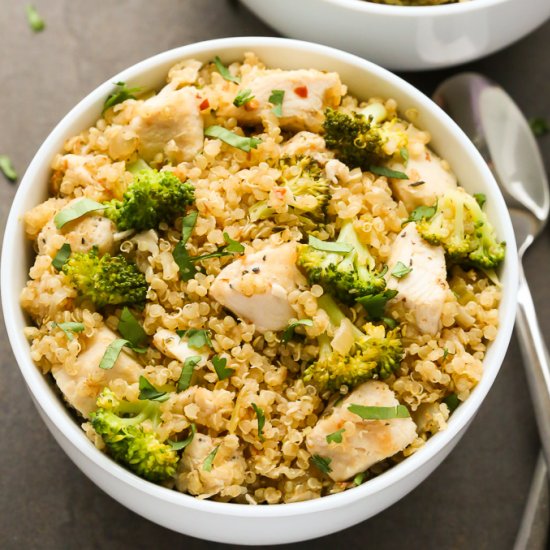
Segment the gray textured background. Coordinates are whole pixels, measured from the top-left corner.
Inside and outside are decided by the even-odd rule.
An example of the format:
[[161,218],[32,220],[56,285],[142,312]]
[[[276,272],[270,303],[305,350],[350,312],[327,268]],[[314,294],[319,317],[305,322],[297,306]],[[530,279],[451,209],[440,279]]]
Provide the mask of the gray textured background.
[[[47,22],[47,30],[34,36],[26,25],[23,1],[3,0],[0,13],[0,154],[9,154],[21,175],[43,140],[63,115],[89,91],[123,68],[163,50],[201,40],[227,36],[276,34],[235,2],[223,0],[35,0],[35,4]],[[500,374],[490,394],[458,448],[432,476],[406,498],[378,516],[346,531],[294,547],[315,548],[320,544],[340,548],[367,548],[510,549],[518,526],[538,447],[537,436],[517,344],[514,339]],[[198,549],[223,547],[173,533],[136,516],[98,490],[65,456],[36,414],[14,360],[0,318],[0,393],[1,397],[0,448],[0,547],[5,549],[122,548],[164,547]],[[504,85],[529,116],[541,115],[550,120],[550,22],[508,50],[466,67],[483,72]],[[526,268],[545,334],[550,330],[550,232],[548,228],[528,255]],[[405,74],[405,78],[429,94],[444,77],[461,69],[440,72]],[[16,188],[0,178],[0,230],[3,226]],[[539,141],[550,168],[550,134]]]

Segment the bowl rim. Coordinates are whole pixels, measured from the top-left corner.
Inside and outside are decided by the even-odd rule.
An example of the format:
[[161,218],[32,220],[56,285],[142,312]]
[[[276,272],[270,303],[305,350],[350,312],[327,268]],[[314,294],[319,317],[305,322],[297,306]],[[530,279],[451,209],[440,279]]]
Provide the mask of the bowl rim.
[[473,0],[451,4],[444,4],[432,6],[400,6],[384,4],[378,4],[363,0],[320,0],[318,1],[333,5],[338,8],[342,8],[365,13],[382,14],[405,18],[410,17],[418,17],[419,15],[435,17],[439,16],[456,15],[460,13],[469,13],[491,8],[493,6],[512,2],[514,0]]
[[[447,446],[472,420],[493,383],[502,363],[510,340],[515,314],[516,294],[511,290],[518,280],[517,254],[509,253],[506,259],[510,292],[503,294],[501,305],[500,324],[490,366],[484,361],[484,370],[482,378],[467,400],[453,413],[446,429],[432,436],[420,450],[379,476],[359,486],[340,493],[302,502],[260,506],[204,500],[148,482],[122,467],[93,445],[60,398],[52,392],[46,378],[35,365],[30,356],[28,342],[16,322],[10,323],[21,311],[19,303],[20,281],[15,281],[7,261],[1,261],[0,284],[4,318],[9,339],[15,358],[35,403],[76,450],[106,474],[138,491],[165,502],[205,512],[243,518],[272,518],[308,514],[348,505],[378,493],[400,482],[427,463]],[[53,155],[59,152],[59,147],[52,149],[66,134],[74,119],[97,108],[112,90],[113,82],[133,82],[141,73],[161,65],[200,55],[215,54],[231,48],[252,52],[255,48],[291,49],[325,58],[326,60],[346,63],[407,93],[418,108],[428,110],[453,133],[494,192],[491,197],[498,215],[504,218],[503,237],[511,251],[515,250],[514,234],[504,200],[490,171],[474,146],[458,126],[426,96],[410,84],[382,67],[349,53],[331,47],[303,41],[283,38],[246,36],[203,41],[179,47],[157,54],[137,63],[113,76],[97,87],[68,112],[49,134],[34,156],[21,181],[8,216],[3,244],[2,258],[17,257],[17,242],[22,230],[21,217],[24,200],[31,193],[34,177],[49,169]]]

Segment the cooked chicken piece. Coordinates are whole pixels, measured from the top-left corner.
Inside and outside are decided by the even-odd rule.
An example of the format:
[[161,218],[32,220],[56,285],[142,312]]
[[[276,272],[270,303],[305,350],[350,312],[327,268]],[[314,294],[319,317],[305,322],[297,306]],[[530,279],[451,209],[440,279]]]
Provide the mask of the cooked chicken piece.
[[196,154],[202,150],[204,140],[203,131],[203,122],[200,112],[195,88],[189,87],[179,90],[165,90],[142,103],[138,108],[137,117],[132,120],[131,127],[136,133],[139,139],[138,151],[145,161],[149,162],[159,153],[164,153],[170,160],[179,162],[192,160]]
[[[69,243],[72,252],[86,252],[97,246],[99,254],[112,253],[114,249],[114,235],[116,231],[116,226],[110,219],[93,212],[66,224],[61,229],[57,229],[53,217],[43,228],[37,237],[38,253],[54,257],[64,243]],[[69,202],[69,206],[80,199]]]
[[[178,490],[205,498],[218,494],[222,496],[236,496],[240,491],[238,487],[243,483],[246,470],[246,462],[238,446],[237,436],[229,435],[222,439],[218,438],[214,439],[207,435],[197,433],[190,444],[186,447],[179,465],[177,483]],[[216,453],[209,467],[205,467],[205,462],[216,448]]]
[[295,243],[288,243],[275,247],[268,247],[258,252],[246,254],[223,269],[210,287],[210,293],[213,298],[242,318],[255,324],[256,329],[261,332],[282,330],[287,327],[289,321],[296,315],[289,302],[288,294],[306,281],[296,267],[297,252]]
[[209,354],[190,347],[187,342],[174,332],[166,329],[158,329],[153,338],[153,343],[157,349],[166,356],[177,360],[183,363],[188,357],[199,356],[206,360]]
[[309,156],[314,158],[317,160],[326,162],[326,155],[329,154],[323,137],[318,134],[306,131],[302,131],[297,133],[293,136],[281,146],[281,156]]
[[[416,437],[416,426],[412,418],[399,418],[384,420],[365,420],[347,409],[351,405],[390,407],[400,405],[394,393],[385,382],[378,381],[368,381],[357,387],[339,404],[332,409],[329,415],[320,419],[306,439],[306,444],[310,453],[330,460],[329,466],[332,470],[327,474],[335,481],[345,481],[357,474],[365,471],[376,463],[390,457],[406,448]],[[326,437],[341,429],[342,443],[327,442]]]
[[91,338],[86,342],[84,349],[79,355],[74,365],[70,367],[56,366],[52,368],[52,373],[67,402],[86,418],[96,407],[96,399],[101,390],[112,380],[121,379],[130,384],[135,383],[144,372],[144,368],[123,348],[114,366],[109,371],[98,367],[107,348],[118,336],[108,328],[104,326],[95,332]]
[[391,164],[389,168],[406,173],[409,180],[391,179],[392,190],[396,198],[402,201],[409,212],[422,205],[430,206],[434,205],[437,199],[448,191],[457,188],[457,179],[444,162],[434,153],[426,148],[425,153],[420,157],[410,157],[405,167],[402,163]]
[[[420,332],[434,335],[441,329],[441,316],[449,289],[448,285],[444,252],[442,246],[434,246],[428,243],[420,236],[414,223],[409,223],[398,235],[393,244],[386,275],[387,287],[398,291],[398,295],[389,302],[389,307],[402,307],[407,311],[411,313]],[[395,277],[392,273],[399,261],[412,271],[400,278]]]
[[227,105],[221,105],[219,115],[236,117],[240,124],[253,125],[261,123],[262,111],[271,110],[273,106],[269,99],[275,89],[284,91],[282,106],[282,115],[279,119],[280,126],[284,128],[298,131],[307,130],[314,132],[321,132],[324,118],[324,110],[328,107],[337,107],[345,90],[337,73],[326,73],[313,69],[302,69],[298,70],[264,70],[252,71],[243,78],[240,89],[251,89],[254,99],[242,107],[234,107],[229,101]]

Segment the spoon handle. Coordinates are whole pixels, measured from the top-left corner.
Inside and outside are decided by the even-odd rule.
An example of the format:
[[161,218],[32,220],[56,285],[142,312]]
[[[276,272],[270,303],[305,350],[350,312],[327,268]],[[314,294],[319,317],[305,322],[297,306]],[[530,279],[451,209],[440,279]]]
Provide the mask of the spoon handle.
[[535,415],[539,430],[543,452],[546,459],[546,463],[550,465],[550,356],[543,337],[537,318],[531,293],[520,261],[519,266],[520,274],[518,293],[517,327],[520,345],[524,360],[530,392],[534,406]]

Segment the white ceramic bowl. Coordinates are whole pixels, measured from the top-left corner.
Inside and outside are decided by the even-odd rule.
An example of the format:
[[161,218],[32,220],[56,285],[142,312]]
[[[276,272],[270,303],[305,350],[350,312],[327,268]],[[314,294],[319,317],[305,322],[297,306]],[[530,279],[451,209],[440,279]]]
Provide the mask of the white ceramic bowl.
[[[32,161],[21,183],[8,218],[4,242],[1,272],[1,289],[5,322],[16,359],[40,414],[57,441],[78,467],[103,490],[130,509],[159,524],[188,535],[221,542],[245,544],[268,544],[292,542],[325,535],[355,524],[381,511],[408,493],[436,468],[458,442],[491,387],[507,349],[515,317],[517,270],[513,231],[506,207],[490,172],[472,144],[455,124],[432,102],[413,87],[385,70],[352,55],[319,45],[277,38],[230,38],[194,44],[166,52],[139,63],[105,82],[77,105],[50,134]],[[487,195],[489,214],[500,237],[507,241],[510,250],[502,270],[502,280],[505,290],[500,310],[500,330],[486,357],[484,375],[471,396],[451,417],[448,429],[432,437],[420,451],[380,476],[346,492],[307,502],[266,506],[251,506],[200,500],[150,483],[125,470],[93,446],[48,382],[32,362],[23,330],[27,322],[17,298],[26,282],[33,253],[25,238],[21,218],[25,212],[46,198],[50,161],[62,148],[64,140],[94,123],[100,114],[104,99],[112,91],[112,82],[122,81],[147,88],[159,88],[172,64],[184,58],[196,58],[206,62],[218,54],[225,62],[240,59],[245,51],[255,51],[269,66],[287,68],[311,67],[339,72],[352,93],[360,97],[375,95],[395,98],[402,110],[414,107],[419,111],[418,126],[430,130],[433,136],[433,145],[439,154],[449,160],[459,179],[470,192],[482,192]]]
[[457,4],[434,6],[396,6],[371,3],[363,0],[240,0],[267,23],[286,36],[317,42],[349,51],[388,68],[396,70],[420,70],[447,67],[471,61],[498,51],[521,38],[543,23],[550,15],[550,0],[474,0]]

